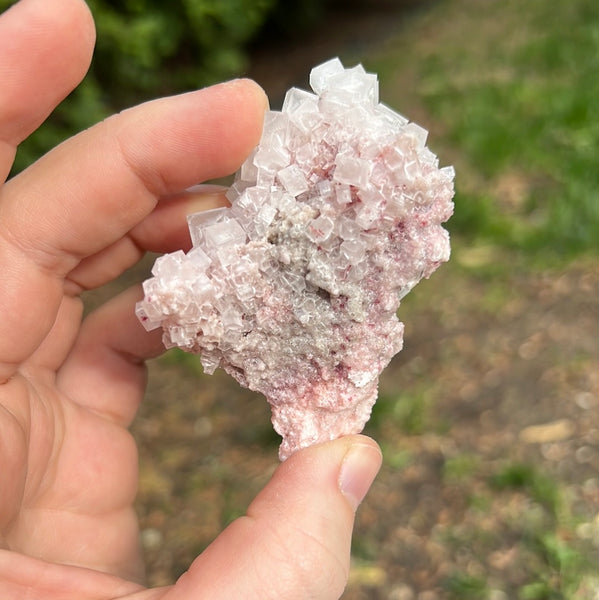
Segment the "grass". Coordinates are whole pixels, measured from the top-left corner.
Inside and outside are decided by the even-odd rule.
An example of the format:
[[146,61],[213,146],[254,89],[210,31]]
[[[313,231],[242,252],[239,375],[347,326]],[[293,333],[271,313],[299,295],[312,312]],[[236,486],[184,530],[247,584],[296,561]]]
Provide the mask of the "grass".
[[[520,600],[568,600],[572,598],[586,598],[585,585],[593,570],[584,549],[571,541],[573,527],[572,508],[568,500],[562,493],[559,482],[546,476],[539,468],[529,463],[514,462],[504,465],[487,478],[486,485],[480,492],[486,499],[483,503],[479,500],[469,513],[477,518],[464,519],[469,525],[447,531],[444,544],[455,547],[457,553],[467,548],[472,558],[466,571],[455,570],[445,578],[444,589],[451,599],[492,598],[492,590],[502,586],[496,575],[483,576],[487,557],[516,551],[519,567],[526,572],[518,586],[511,591]],[[480,475],[479,461],[469,455],[460,455],[445,464],[445,477],[454,482],[458,481],[463,485],[468,485],[467,478]],[[491,513],[500,523],[504,534],[500,537],[488,535],[480,525]]]
[[480,467],[480,460],[476,455],[469,453],[461,453],[446,460],[443,467],[443,475],[444,479],[455,482],[467,480],[476,474]]
[[548,508],[552,514],[557,515],[559,508],[559,491],[554,480],[540,473],[533,465],[525,463],[514,463],[508,465],[492,476],[490,480],[491,486],[498,490],[512,489],[517,488],[526,490],[532,499]]
[[522,489],[532,501],[542,508],[545,517],[538,520],[536,526],[522,528],[525,535],[525,541],[531,553],[535,554],[539,561],[534,575],[536,580],[522,586],[520,596],[525,600],[557,598],[570,598],[580,586],[584,573],[590,571],[591,565],[582,550],[569,542],[567,533],[573,529],[572,507],[562,491],[559,482],[543,473],[533,465],[522,463],[515,463],[506,466],[491,478],[491,486],[497,490],[515,488]]
[[[435,140],[455,156],[458,167],[456,212],[449,229],[470,239],[485,240],[511,248],[543,262],[596,250],[599,233],[599,170],[596,166],[599,136],[599,5],[595,0],[575,0],[563,2],[504,0],[488,2],[445,2],[432,9],[428,17],[413,24],[414,34],[405,36],[371,62],[379,70],[384,87],[393,95],[392,104],[401,107],[406,101],[405,89],[394,91],[393,82],[406,79],[396,72],[413,69],[413,102],[426,106],[430,126],[435,132]],[[438,27],[444,17],[448,25]]]
[[487,587],[486,582],[482,578],[472,575],[461,573],[456,573],[447,578],[445,586],[449,594],[453,597],[468,600],[479,600],[487,596]]
[[403,392],[397,395],[380,394],[378,400],[373,409],[369,425],[375,429],[381,427],[384,422],[391,423],[395,429],[407,435],[419,435],[429,429],[432,422],[430,415],[432,394],[429,389],[416,390],[414,389],[407,392]]

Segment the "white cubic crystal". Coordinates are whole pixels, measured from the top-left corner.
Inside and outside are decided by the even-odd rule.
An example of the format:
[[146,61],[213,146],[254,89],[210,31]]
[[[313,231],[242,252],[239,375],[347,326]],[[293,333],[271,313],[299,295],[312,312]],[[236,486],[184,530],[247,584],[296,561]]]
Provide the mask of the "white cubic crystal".
[[184,254],[181,250],[173,253],[159,257],[156,261],[152,269],[152,274],[164,281],[171,281],[177,278],[181,265]]
[[[261,147],[254,157],[253,162],[254,168],[275,171],[288,165],[290,160],[290,154],[284,147],[282,141],[279,137],[275,137],[273,141],[273,145]],[[250,173],[244,173],[244,177],[251,177]]]
[[352,201],[352,197],[351,188],[346,184],[340,184],[335,187],[335,198],[338,203],[342,205],[350,204]]
[[309,80],[311,88],[313,89],[316,94],[320,95],[327,90],[330,79],[335,75],[343,73],[345,69],[339,58],[336,57],[312,69]]
[[[275,113],[280,116],[284,113],[290,113],[296,110],[306,101],[316,103],[318,100],[318,96],[307,91],[294,87],[287,91],[282,107],[281,113]],[[269,126],[265,122],[265,130]]]
[[327,240],[334,228],[334,221],[329,217],[322,215],[310,222],[307,228],[307,236],[314,242],[321,242]]
[[207,248],[220,248],[244,244],[246,240],[246,233],[236,219],[228,219],[214,224],[205,228],[204,235]]
[[277,177],[286,190],[290,195],[295,197],[307,191],[309,187],[305,176],[301,169],[297,165],[293,164],[279,171]]
[[375,108],[376,114],[384,119],[385,122],[390,126],[395,128],[399,127],[408,123],[408,119],[396,112],[385,104],[381,102]]
[[341,94],[345,97],[352,95],[358,102],[363,101],[375,106],[378,102],[378,81],[376,75],[366,73],[362,67],[359,65],[352,69],[348,69],[343,72],[332,75],[327,82],[328,87],[327,91],[332,93],[337,96]]
[[297,107],[293,111],[289,113],[289,117],[290,121],[300,132],[308,134],[317,129],[322,120],[322,117],[317,108],[317,101],[310,99],[306,99]]
[[203,237],[205,229],[208,225],[214,224],[220,222],[228,216],[228,212],[226,208],[216,208],[214,209],[194,213],[187,216],[187,221],[193,246],[200,246],[203,241]]
[[428,135],[428,131],[422,127],[412,122],[405,125],[404,129],[404,133],[410,136],[414,139],[418,149],[424,149],[427,139]]
[[[257,155],[257,148],[252,153],[248,160],[245,161],[240,169],[240,181],[252,181],[256,179],[258,171],[258,167],[254,164],[256,153]],[[238,193],[242,191],[241,188]]]
[[342,155],[336,157],[333,179],[338,182],[357,187],[364,187],[367,185],[370,168],[370,164],[365,160],[357,157]]
[[191,264],[195,266],[199,270],[205,270],[212,262],[209,256],[203,251],[201,247],[197,246],[191,249],[187,254],[188,260]]
[[162,312],[147,301],[141,301],[136,304],[135,312],[137,317],[143,326],[147,331],[151,331],[160,327],[162,323]]
[[341,253],[347,260],[350,264],[355,265],[360,263],[364,259],[366,252],[366,247],[364,243],[358,239],[353,240],[344,240],[340,246]]

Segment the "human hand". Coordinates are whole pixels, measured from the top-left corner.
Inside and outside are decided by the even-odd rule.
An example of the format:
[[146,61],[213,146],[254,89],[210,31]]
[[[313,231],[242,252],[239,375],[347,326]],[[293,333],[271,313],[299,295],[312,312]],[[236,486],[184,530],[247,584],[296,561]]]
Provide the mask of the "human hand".
[[[141,401],[145,382],[144,360],[163,351],[159,334],[147,334],[133,315],[140,288],[126,291],[83,320],[80,293],[108,282],[138,260],[146,250],[165,252],[188,246],[184,215],[217,201],[180,192],[195,183],[234,171],[258,140],[266,101],[262,92],[252,82],[236,81],[185,95],[151,102],[119,114],[65,142],[24,172],[7,182],[0,191],[0,514],[0,598],[34,600],[244,598],[310,598],[318,600],[338,599],[346,582],[354,511],[380,467],[380,451],[370,439],[357,435],[298,452],[281,465],[243,517],[232,523],[173,586],[146,591],[133,502],[137,486],[137,452],[128,428]],[[5,180],[17,146],[79,82],[88,67],[94,39],[93,21],[82,0],[23,0],[0,16],[0,169]]]

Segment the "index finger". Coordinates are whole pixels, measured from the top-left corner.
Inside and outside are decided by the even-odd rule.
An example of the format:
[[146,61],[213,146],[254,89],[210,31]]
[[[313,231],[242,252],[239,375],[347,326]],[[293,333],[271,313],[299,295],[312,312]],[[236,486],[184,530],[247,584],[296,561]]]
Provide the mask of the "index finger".
[[88,6],[81,0],[22,0],[0,15],[0,182],[4,180],[11,167],[17,145],[39,126],[55,107],[82,79],[90,64],[95,36],[94,24]]
[[245,80],[238,80],[195,92],[151,102],[124,112],[69,140],[44,157],[29,169],[5,184],[0,204],[0,270],[8,281],[0,298],[0,315],[15,315],[27,308],[27,324],[21,319],[0,319],[0,381],[6,380],[41,342],[53,323],[63,292],[64,277],[84,258],[114,243],[144,219],[153,209],[160,196],[174,193],[201,181],[232,173],[259,140],[266,101],[264,94],[257,85]]

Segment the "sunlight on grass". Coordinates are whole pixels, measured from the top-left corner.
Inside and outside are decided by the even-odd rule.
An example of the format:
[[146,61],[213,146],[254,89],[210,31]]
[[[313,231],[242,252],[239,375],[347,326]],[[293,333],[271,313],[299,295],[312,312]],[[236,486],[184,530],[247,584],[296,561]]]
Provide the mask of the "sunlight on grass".
[[[599,4],[594,0],[559,2],[507,0],[503,2],[485,2],[441,3],[410,37],[402,39],[396,51],[401,51],[402,61],[395,60],[395,68],[414,70],[415,99],[429,109],[432,127],[438,131],[458,163],[457,178],[456,213],[448,225],[452,231],[477,239],[486,239],[540,257],[572,256],[596,249],[599,232],[599,170],[597,166],[599,138]],[[405,90],[393,90],[394,64],[389,53],[372,62],[381,68],[383,85],[390,90],[395,106],[405,102]],[[433,28],[430,23],[440,22],[444,11],[446,26]]]
[[[539,468],[527,463],[507,463],[482,480],[477,458],[467,455],[457,455],[445,464],[445,478],[455,484],[468,484],[468,478],[482,482],[486,478],[486,485],[480,486],[478,500],[468,510],[462,524],[444,529],[443,542],[458,554],[463,552],[468,558],[464,571],[455,570],[447,576],[443,587],[451,599],[494,598],[493,591],[501,588],[502,564],[510,564],[521,572],[519,585],[516,592],[518,600],[538,600],[588,598],[586,590],[595,584],[589,577],[592,569],[583,546],[574,540],[571,501],[560,491],[560,483],[543,474]],[[501,523],[502,536],[489,535],[484,524],[491,517]],[[490,568],[490,572],[485,578],[482,574]]]

